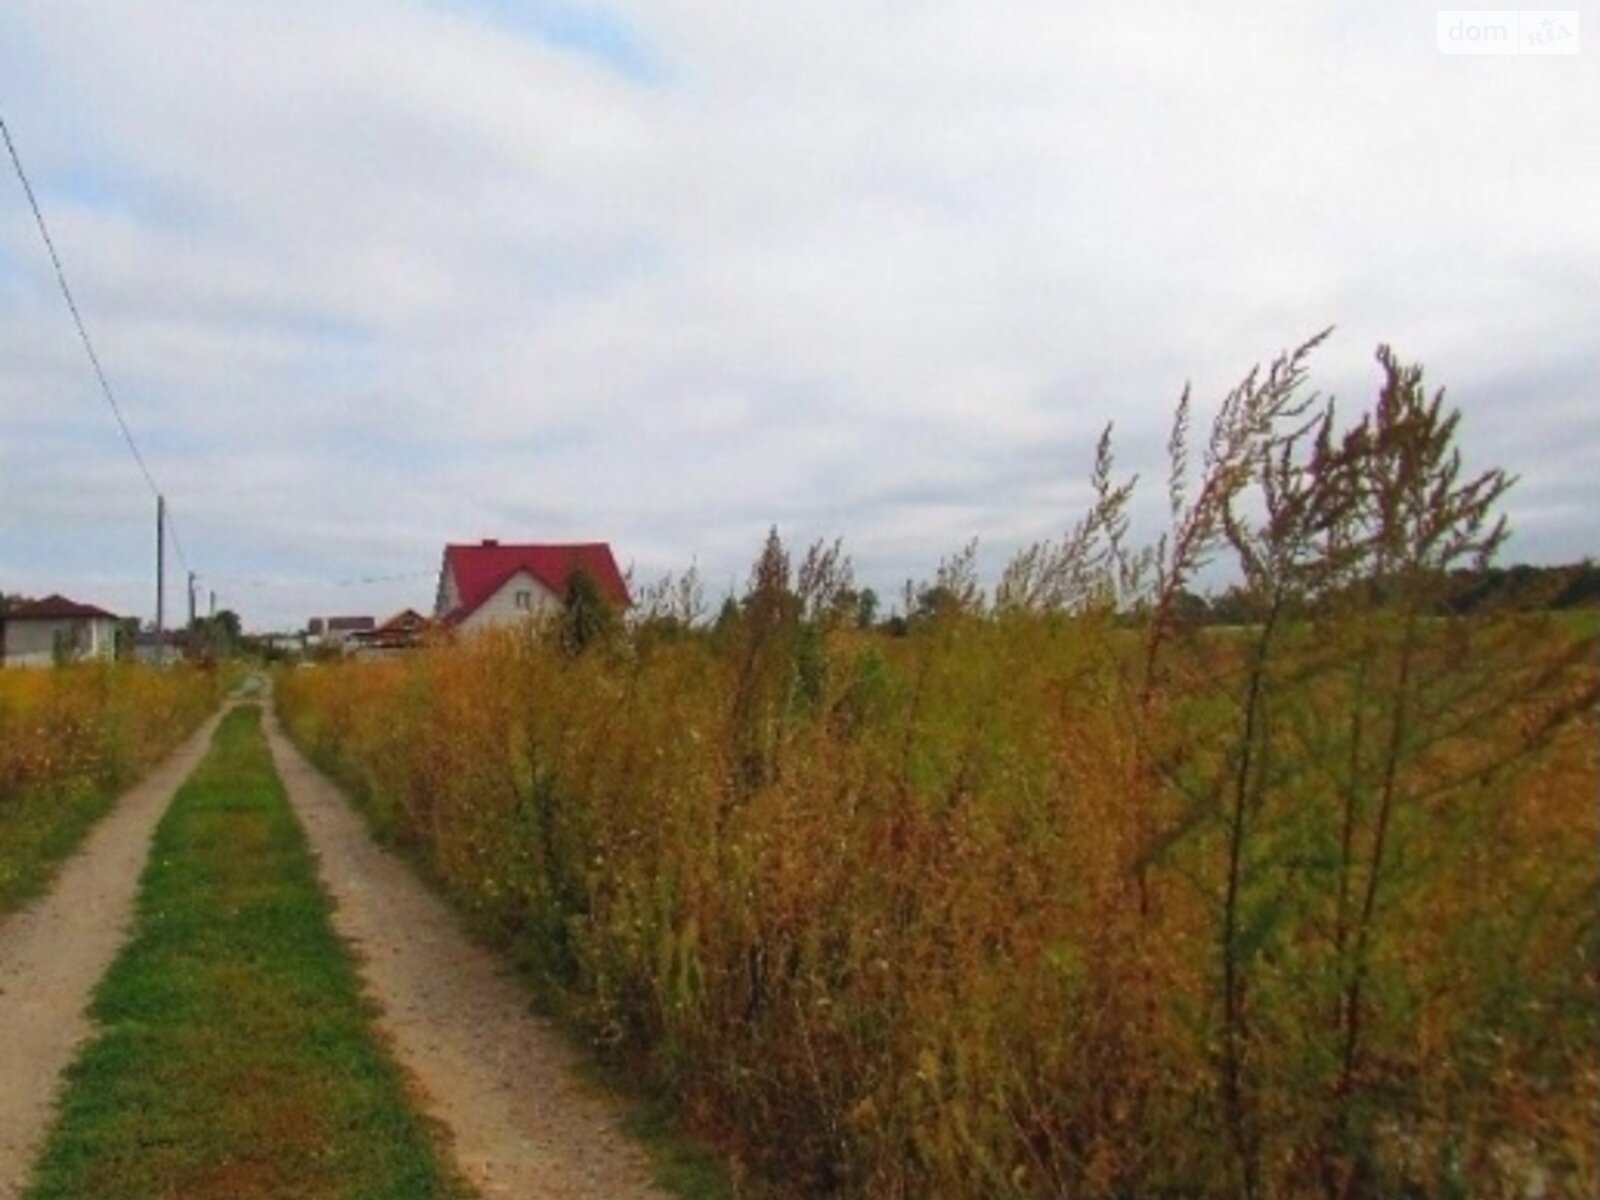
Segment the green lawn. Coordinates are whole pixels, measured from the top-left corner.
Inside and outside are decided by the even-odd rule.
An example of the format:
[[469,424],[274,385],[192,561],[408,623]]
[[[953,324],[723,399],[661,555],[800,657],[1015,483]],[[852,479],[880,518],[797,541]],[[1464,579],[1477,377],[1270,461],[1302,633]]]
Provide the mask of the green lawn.
[[347,951],[332,930],[306,842],[287,805],[260,731],[260,710],[247,706],[226,717],[207,759],[180,792],[158,830],[142,885],[134,937],[101,985],[92,1011],[102,1030],[73,1066],[58,1119],[26,1200],[154,1200],[248,1200],[255,1197],[425,1200],[469,1195],[437,1148],[434,1133],[411,1108],[401,1076],[376,1042]]

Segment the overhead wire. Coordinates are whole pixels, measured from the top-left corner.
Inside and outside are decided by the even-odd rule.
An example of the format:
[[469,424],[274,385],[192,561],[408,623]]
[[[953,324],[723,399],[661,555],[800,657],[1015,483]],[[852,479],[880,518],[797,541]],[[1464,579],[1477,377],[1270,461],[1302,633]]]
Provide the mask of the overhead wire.
[[285,588],[308,589],[323,587],[352,587],[397,582],[404,582],[437,577],[437,568],[396,574],[368,575],[339,579],[269,579],[220,575],[208,576],[211,580],[252,588]]
[[198,573],[193,571],[183,548],[172,506],[169,501],[165,507],[165,522],[167,531],[170,536],[175,552],[185,571],[198,577]]
[[162,505],[165,516],[165,531],[185,572],[195,579],[204,579],[209,583],[225,582],[250,587],[295,587],[318,586],[349,587],[432,577],[437,572],[430,570],[388,575],[369,575],[336,580],[276,581],[200,574],[193,569],[184,548],[171,504],[157,482],[125,416],[89,332],[67,278],[61,258],[7,123],[0,114],[0,130],[15,172],[21,184],[51,262],[59,289],[64,298],[102,394],[122,437],[151,493]]
[[175,552],[187,572],[192,570],[177,533],[170,508],[136,440],[101,362],[68,281],[61,259],[7,123],[0,114],[0,131],[16,174],[22,186],[53,267],[56,279],[105,400],[128,448],[152,494],[166,509],[166,527],[170,531]]

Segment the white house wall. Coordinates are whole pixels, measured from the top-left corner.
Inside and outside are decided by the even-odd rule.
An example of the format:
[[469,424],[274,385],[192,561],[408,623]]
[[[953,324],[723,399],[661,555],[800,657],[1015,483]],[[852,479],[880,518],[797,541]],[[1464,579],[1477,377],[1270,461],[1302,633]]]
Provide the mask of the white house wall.
[[[532,617],[548,615],[559,611],[562,606],[561,599],[526,571],[519,571],[510,577],[495,593],[464,620],[459,627],[463,632],[472,632],[488,628],[517,624]],[[524,608],[516,603],[519,591],[528,593],[530,607]]]
[[115,622],[103,619],[20,620],[13,618],[5,623],[4,661],[6,666],[53,666],[58,635],[66,637],[74,648],[76,659],[112,659],[115,652]]
[[442,571],[435,607],[434,616],[440,620],[459,607],[461,601],[459,589],[453,572],[447,568]]

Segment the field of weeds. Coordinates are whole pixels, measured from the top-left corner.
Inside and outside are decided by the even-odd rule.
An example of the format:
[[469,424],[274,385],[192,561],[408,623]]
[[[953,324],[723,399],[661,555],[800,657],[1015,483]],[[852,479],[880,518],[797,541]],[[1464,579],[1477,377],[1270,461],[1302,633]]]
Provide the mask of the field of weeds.
[[0,914],[17,905],[42,888],[52,865],[71,851],[95,818],[104,813],[121,789],[131,784],[198,727],[220,700],[221,685],[215,674],[182,668],[162,671],[122,664],[90,664],[46,670],[0,671]]
[[[993,591],[980,588],[969,553],[945,561],[894,635],[856,626],[860,600],[838,547],[816,546],[798,563],[771,537],[742,597],[707,624],[691,582],[652,591],[624,627],[570,620],[441,646],[399,663],[321,667],[284,676],[278,700],[294,736],[352,789],[379,829],[412,849],[455,898],[504,938],[553,1000],[608,1053],[638,1068],[747,1169],[748,1190],[844,1197],[1413,1196],[1590,1196],[1596,1187],[1596,739],[1594,642],[1536,612],[1447,614],[1452,569],[1495,552],[1503,475],[1460,478],[1452,417],[1387,353],[1379,402],[1349,427],[1299,395],[1306,347],[1240,385],[1191,464],[1186,404],[1173,425],[1170,530],[1142,550],[1127,547],[1127,498],[1103,441],[1093,509],[1061,540],[1019,554]],[[1224,633],[1187,623],[1181,598],[1203,563],[1230,559],[1252,619]]]

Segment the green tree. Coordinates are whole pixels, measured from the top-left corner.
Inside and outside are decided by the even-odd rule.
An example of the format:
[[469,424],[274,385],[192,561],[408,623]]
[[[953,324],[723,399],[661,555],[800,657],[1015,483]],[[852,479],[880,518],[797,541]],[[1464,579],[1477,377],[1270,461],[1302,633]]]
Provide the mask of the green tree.
[[875,627],[881,605],[880,598],[874,589],[867,587],[858,592],[855,601],[855,624],[858,629],[866,630]]
[[593,577],[580,567],[570,574],[567,585],[560,628],[561,644],[568,654],[575,656],[608,639],[617,627],[616,616]]

